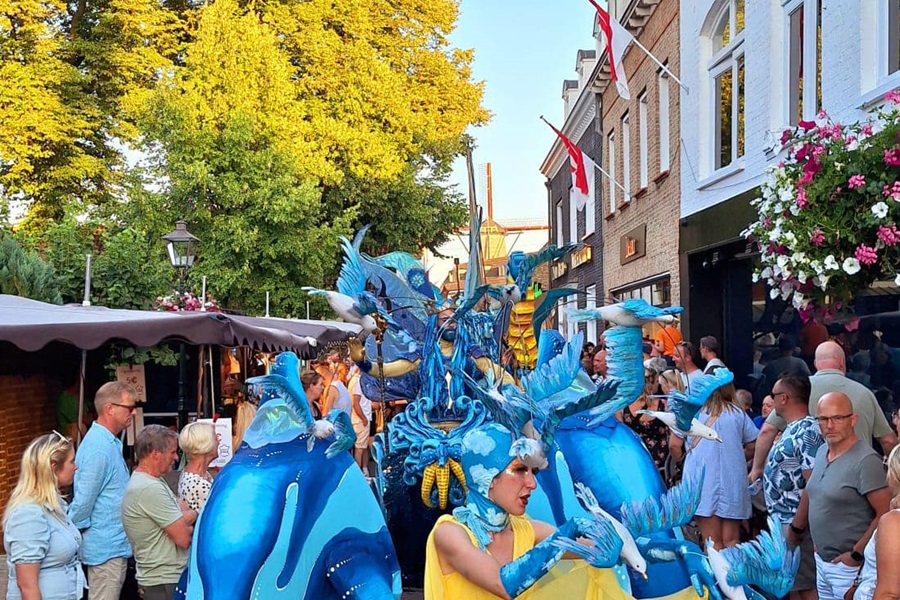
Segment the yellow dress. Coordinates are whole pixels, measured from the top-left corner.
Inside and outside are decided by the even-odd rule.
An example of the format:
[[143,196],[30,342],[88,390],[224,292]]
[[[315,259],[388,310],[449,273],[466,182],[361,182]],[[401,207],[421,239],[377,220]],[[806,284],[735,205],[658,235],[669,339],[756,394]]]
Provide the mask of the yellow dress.
[[[624,600],[629,597],[618,584],[614,572],[610,569],[599,569],[590,567],[582,560],[562,560],[552,570],[518,598],[525,600],[566,600],[582,598],[586,600]],[[464,528],[473,544],[477,546],[476,538],[472,532],[449,515],[440,517],[428,538],[426,548],[425,589],[425,600],[499,600],[499,597],[473,584],[457,572],[445,576],[442,572],[434,539],[434,532],[441,523],[450,521]],[[535,545],[534,530],[529,519],[510,515],[510,522],[514,534],[513,559],[519,558]]]

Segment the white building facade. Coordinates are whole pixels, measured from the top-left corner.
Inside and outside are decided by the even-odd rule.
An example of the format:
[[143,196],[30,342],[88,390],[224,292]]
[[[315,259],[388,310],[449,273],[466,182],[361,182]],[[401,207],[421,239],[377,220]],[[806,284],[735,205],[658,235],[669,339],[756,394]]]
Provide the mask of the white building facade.
[[682,89],[681,94],[681,222],[680,234],[682,302],[686,305],[685,331],[691,340],[710,333],[724,340],[727,361],[737,372],[748,372],[752,363],[752,334],[760,328],[759,320],[774,318],[764,291],[750,285],[754,256],[740,233],[755,218],[749,203],[765,176],[766,169],[781,159],[780,137],[783,130],[803,120],[814,120],[822,108],[835,120],[846,123],[858,120],[890,90],[900,87],[900,1],[885,0],[682,0],[680,25]]

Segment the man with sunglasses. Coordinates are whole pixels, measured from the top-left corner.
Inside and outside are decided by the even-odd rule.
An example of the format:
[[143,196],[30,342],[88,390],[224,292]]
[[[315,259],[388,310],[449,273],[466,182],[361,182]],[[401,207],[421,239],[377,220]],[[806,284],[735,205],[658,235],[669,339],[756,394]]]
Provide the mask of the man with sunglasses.
[[845,593],[852,585],[862,566],[863,552],[881,517],[888,510],[891,498],[880,457],[869,444],[857,438],[854,429],[857,419],[848,395],[838,392],[831,392],[822,396],[818,403],[816,418],[826,443],[817,452],[812,472],[802,495],[798,509],[789,527],[788,540],[796,546],[805,535],[808,528],[815,547],[816,579],[819,600],[842,600]]
[[129,473],[123,458],[123,447],[118,435],[131,424],[136,408],[136,392],[130,385],[119,382],[107,382],[97,391],[94,402],[97,418],[78,447],[75,460],[77,467],[74,483],[74,498],[68,509],[69,518],[83,532],[82,561],[88,568],[89,600],[118,600],[124,582],[128,560],[133,554],[125,533],[121,517],[121,507],[125,489],[129,480]]

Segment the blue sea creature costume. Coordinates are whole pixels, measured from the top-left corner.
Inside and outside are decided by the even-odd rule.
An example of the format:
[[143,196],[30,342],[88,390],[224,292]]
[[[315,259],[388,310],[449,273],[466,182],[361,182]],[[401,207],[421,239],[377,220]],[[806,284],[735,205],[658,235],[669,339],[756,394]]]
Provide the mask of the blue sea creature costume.
[[[567,532],[574,518],[587,518],[575,534],[597,538],[600,555],[609,542],[601,533],[612,531],[621,544],[619,560],[627,577],[622,583],[637,598],[690,598],[707,594],[720,600],[719,575],[701,549],[674,534],[696,510],[701,478],[686,480],[680,487],[667,491],[653,462],[637,435],[612,416],[635,400],[643,389],[642,324],[674,321],[681,307],[656,308],[639,299],[570,313],[571,321],[602,319],[614,324],[606,333],[609,379],[597,388],[580,366],[581,336],[567,343],[554,331],[541,331],[536,369],[517,380],[499,365],[505,307],[519,295],[516,291],[541,261],[561,258],[568,249],[551,248],[535,255],[512,255],[508,272],[516,274],[507,287],[488,289],[478,278],[479,268],[468,268],[465,289],[457,304],[440,297],[433,286],[425,284],[413,263],[395,254],[389,260],[367,257],[360,250],[363,231],[351,242],[343,240],[345,259],[337,290],[363,307],[368,297],[385,325],[366,341],[365,352],[358,347],[350,352],[364,373],[365,393],[376,399],[404,398],[415,401],[389,425],[387,457],[402,455],[404,484],[414,485],[421,481],[424,504],[438,507],[463,506],[455,515],[468,526],[478,545],[501,520],[480,491],[488,473],[476,473],[466,463],[464,439],[490,422],[511,432],[513,454],[541,468],[539,487],[533,494],[528,513]],[[719,553],[716,566],[728,565],[726,579],[740,577],[740,582],[771,590],[793,577],[791,556],[782,540],[773,538],[766,547],[772,569],[759,567],[760,553]],[[683,397],[673,427],[683,426],[721,381],[715,378],[698,382],[696,393]],[[600,558],[579,544],[560,538],[557,545],[593,561]],[[470,232],[470,265],[478,264],[478,224],[473,216]],[[537,329],[552,307],[545,304],[534,315]],[[519,582],[529,580],[531,567],[521,567]],[[385,480],[380,478],[375,488],[385,490]]]
[[399,565],[381,509],[349,452],[355,437],[347,414],[335,410],[324,420],[313,420],[299,377],[297,357],[291,352],[278,355],[269,375],[248,380],[248,384],[263,387],[261,406],[233,459],[217,476],[194,530],[186,598],[193,600],[307,599],[318,600],[357,598],[395,600],[401,594]]

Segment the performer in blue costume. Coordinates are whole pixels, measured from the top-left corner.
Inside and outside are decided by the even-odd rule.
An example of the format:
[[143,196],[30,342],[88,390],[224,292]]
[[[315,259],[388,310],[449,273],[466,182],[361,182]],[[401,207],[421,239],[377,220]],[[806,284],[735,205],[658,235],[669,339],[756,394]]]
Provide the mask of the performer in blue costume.
[[189,570],[187,598],[191,600],[309,599],[322,600],[356,598],[394,600],[400,596],[400,571],[381,509],[348,451],[356,438],[347,414],[336,410],[319,422],[312,418],[299,378],[297,357],[291,352],[278,355],[269,375],[247,381],[263,387],[262,404],[233,459],[217,476],[195,528]]

